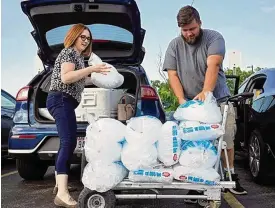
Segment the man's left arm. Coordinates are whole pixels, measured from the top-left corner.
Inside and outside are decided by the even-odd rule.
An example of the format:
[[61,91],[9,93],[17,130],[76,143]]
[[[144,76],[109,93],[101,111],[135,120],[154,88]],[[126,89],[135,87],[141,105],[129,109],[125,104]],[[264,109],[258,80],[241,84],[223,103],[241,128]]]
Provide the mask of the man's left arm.
[[197,95],[194,99],[204,101],[205,99],[205,94],[208,92],[212,92],[215,88],[218,76],[219,71],[224,58],[225,52],[225,44],[224,39],[221,37],[212,42],[209,46],[208,48],[207,67],[204,84],[202,92]]
[[223,60],[223,57],[219,55],[210,55],[207,59],[207,69],[205,77],[204,88],[203,86],[203,91],[210,92],[208,91],[212,92],[214,89],[216,85],[216,80],[217,82],[218,75],[220,68],[221,65]]

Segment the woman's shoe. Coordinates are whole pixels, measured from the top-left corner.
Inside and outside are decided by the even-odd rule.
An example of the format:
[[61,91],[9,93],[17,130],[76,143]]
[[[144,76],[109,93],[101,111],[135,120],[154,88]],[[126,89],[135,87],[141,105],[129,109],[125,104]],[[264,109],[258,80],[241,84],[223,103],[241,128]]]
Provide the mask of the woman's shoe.
[[73,199],[70,197],[68,203],[67,203],[62,200],[57,196],[56,196],[54,200],[54,203],[56,206],[68,208],[77,208],[77,202]]
[[77,207],[77,203],[70,195],[68,189],[68,175],[66,174],[60,174],[56,176],[57,185],[58,189],[58,192],[54,200],[54,204],[57,206],[68,208],[75,208]]

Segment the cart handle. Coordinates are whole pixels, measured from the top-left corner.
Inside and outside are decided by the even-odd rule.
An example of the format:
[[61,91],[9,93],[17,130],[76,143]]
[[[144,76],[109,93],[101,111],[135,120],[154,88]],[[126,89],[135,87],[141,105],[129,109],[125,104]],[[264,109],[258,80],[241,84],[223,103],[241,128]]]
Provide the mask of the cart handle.
[[229,102],[240,102],[248,99],[253,97],[254,95],[254,93],[252,92],[243,92],[228,98],[226,102],[227,105]]

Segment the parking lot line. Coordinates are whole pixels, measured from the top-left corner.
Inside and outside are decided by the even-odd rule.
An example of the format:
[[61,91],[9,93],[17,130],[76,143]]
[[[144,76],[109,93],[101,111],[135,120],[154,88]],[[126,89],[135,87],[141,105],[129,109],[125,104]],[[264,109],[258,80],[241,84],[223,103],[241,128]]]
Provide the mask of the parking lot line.
[[230,192],[226,192],[228,193],[225,193],[224,192],[223,197],[228,204],[231,208],[245,208]]
[[5,177],[18,173],[18,171],[14,171],[1,175],[1,178]]

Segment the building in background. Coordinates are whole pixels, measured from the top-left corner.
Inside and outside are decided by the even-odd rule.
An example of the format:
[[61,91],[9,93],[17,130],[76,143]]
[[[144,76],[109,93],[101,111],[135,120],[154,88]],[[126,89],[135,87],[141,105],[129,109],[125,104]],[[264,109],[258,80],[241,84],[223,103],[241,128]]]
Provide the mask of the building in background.
[[231,70],[232,68],[235,75],[235,70],[233,70],[239,67],[242,68],[242,55],[240,51],[233,50],[235,51],[230,51],[228,54],[229,67]]

